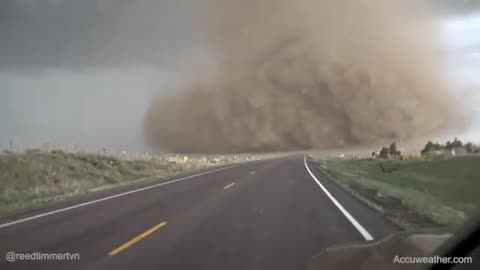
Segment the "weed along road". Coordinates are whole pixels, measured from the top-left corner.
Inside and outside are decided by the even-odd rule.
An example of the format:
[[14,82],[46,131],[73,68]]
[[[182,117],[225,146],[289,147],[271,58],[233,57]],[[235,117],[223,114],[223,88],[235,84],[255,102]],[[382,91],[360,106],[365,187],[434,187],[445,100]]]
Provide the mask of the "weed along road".
[[[193,173],[163,182],[152,183],[121,190],[111,190],[84,201],[64,202],[41,211],[11,218],[0,222],[0,269],[126,269],[224,270],[267,269],[304,269],[310,257],[332,245],[355,241],[365,241],[382,238],[398,229],[381,214],[368,207],[329,180],[312,164],[301,155],[235,165]],[[75,259],[45,257],[45,254],[79,254]],[[14,252],[15,262],[8,262],[5,253]]]

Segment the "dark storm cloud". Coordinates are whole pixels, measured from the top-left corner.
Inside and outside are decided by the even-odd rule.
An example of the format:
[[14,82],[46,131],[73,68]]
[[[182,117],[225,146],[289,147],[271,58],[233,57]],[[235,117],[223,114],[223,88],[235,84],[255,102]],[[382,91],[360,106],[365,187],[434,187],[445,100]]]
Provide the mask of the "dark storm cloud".
[[175,61],[175,55],[189,50],[198,37],[192,28],[195,24],[196,1],[190,0],[156,0],[80,0],[40,0],[1,0],[0,5],[0,68],[33,68],[40,67],[81,68],[93,66],[99,67],[120,66],[135,64],[163,64]]
[[[179,56],[190,53],[192,47],[198,46],[202,38],[198,18],[207,2],[196,0],[35,0],[0,0],[0,68],[28,68],[49,67],[72,68],[95,66],[105,67],[144,64],[164,65],[176,63]],[[467,12],[473,10],[479,10],[480,2],[473,0],[421,0],[440,10],[456,12]]]
[[480,1],[476,0],[424,0],[428,5],[432,7],[438,12],[444,14],[455,15],[462,14],[480,12]]

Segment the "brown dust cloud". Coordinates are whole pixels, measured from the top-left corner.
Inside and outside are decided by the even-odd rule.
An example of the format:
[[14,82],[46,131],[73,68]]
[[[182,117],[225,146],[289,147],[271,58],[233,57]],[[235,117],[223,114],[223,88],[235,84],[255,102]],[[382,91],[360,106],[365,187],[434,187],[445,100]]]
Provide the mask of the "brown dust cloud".
[[448,81],[442,52],[438,26],[423,8],[408,1],[359,0],[207,0],[205,4],[205,24],[208,45],[216,63],[204,76],[168,97],[160,97],[152,103],[145,116],[145,135],[149,144],[163,150],[175,152],[225,152],[286,151],[342,147],[371,144],[383,140],[410,139],[462,128],[467,124],[469,118]]

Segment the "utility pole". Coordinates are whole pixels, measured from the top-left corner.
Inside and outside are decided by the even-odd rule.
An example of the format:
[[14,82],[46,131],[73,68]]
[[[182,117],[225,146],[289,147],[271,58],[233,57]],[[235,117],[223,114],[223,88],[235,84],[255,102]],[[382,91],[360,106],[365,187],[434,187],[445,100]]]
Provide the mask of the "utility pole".
[[13,138],[11,138],[10,141],[10,151],[14,152],[13,151],[14,146],[13,142]]

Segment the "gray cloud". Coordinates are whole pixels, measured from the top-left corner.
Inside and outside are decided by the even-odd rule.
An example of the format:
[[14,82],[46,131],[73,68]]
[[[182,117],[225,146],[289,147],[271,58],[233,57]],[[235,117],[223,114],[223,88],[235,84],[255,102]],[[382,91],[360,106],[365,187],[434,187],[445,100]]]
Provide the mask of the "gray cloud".
[[[191,66],[197,56],[201,54],[202,33],[198,31],[197,20],[201,15],[198,11],[199,1],[192,0],[0,0],[0,148],[8,147],[10,138],[14,139],[16,147],[21,148],[50,143],[64,146],[77,144],[81,147],[140,150],[144,148],[141,133],[142,116],[152,95],[167,92],[171,85],[187,80],[190,75],[184,71]],[[179,70],[183,73],[182,80],[178,78]]]
[[447,14],[454,15],[478,12],[480,11],[480,1],[476,0],[424,0],[427,5],[431,7],[437,12],[443,14]]
[[98,149],[106,148],[113,151],[119,151],[123,149],[138,151],[145,150],[141,134],[141,120],[149,101],[158,93],[158,89],[170,88],[176,79],[174,73],[157,71],[152,69],[118,70],[98,70],[91,69],[81,72],[74,72],[58,70],[46,71],[38,74],[0,75],[0,149],[8,148],[10,139],[14,140],[16,150],[32,147],[36,147],[47,143],[63,147],[73,147],[76,143],[79,148],[88,147]]
[[[199,46],[203,38],[201,26],[199,28],[202,6],[206,6],[206,1],[197,0],[33,0],[1,0],[0,5],[0,69],[32,69],[44,67],[81,68],[96,66],[114,66],[146,64],[163,65],[175,64],[181,55],[189,54],[192,48]],[[438,11],[449,13],[480,11],[480,2],[473,0],[418,0],[426,3]]]
[[161,1],[149,0],[61,0],[44,0],[40,1],[26,0],[1,0],[0,5],[0,60],[0,68],[28,68],[51,67],[82,68],[94,66],[117,66],[145,64],[164,65],[174,62],[179,54],[189,51],[199,39],[199,33],[194,28],[198,14],[196,6],[199,1],[189,0],[165,0]]

